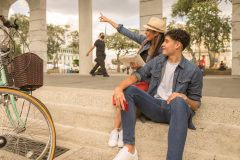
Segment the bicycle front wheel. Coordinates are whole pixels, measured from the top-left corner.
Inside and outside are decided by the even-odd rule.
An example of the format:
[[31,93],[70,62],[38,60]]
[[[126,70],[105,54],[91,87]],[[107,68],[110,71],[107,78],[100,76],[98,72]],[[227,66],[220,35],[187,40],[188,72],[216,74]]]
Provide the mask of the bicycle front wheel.
[[54,153],[56,145],[56,134],[54,125],[50,114],[46,107],[39,100],[32,96],[15,89],[7,88],[0,87],[0,160],[23,160],[27,159],[48,160],[52,160],[54,157]]

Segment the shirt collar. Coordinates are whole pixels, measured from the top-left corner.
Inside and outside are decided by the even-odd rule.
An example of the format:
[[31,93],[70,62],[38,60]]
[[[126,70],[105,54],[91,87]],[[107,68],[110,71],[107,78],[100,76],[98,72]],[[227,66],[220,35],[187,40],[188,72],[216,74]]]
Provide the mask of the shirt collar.
[[[186,58],[182,55],[180,62],[178,65],[181,69],[184,69],[186,60]],[[163,59],[161,59],[160,63],[166,63],[168,59],[167,55],[166,57],[165,55]]]

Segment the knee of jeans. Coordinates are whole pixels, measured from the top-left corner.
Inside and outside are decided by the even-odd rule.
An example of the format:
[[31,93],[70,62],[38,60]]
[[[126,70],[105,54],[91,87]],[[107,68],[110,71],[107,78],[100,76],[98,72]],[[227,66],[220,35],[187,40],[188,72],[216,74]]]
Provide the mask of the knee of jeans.
[[137,89],[137,88],[133,86],[131,86],[127,87],[124,91],[124,94],[127,95],[133,95],[133,94]]
[[179,97],[176,97],[176,98],[172,100],[171,105],[171,111],[177,113],[189,112],[188,111],[188,106],[184,99]]

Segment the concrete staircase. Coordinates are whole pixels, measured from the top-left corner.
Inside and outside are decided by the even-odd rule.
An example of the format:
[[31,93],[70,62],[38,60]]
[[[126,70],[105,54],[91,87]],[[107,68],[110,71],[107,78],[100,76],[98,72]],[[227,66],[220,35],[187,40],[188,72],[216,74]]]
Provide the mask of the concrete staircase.
[[[70,151],[57,158],[60,160],[111,160],[118,151],[118,148],[108,148],[107,143],[109,134],[113,126],[114,108],[111,104],[111,98],[113,91],[105,90],[79,89],[71,88],[49,87],[44,87],[34,92],[33,95],[40,99],[48,108],[52,114],[56,126],[58,145],[70,148]],[[202,105],[193,120],[198,130],[189,130],[184,155],[184,160],[240,160],[240,99],[208,97],[204,97]],[[166,159],[168,125],[149,122],[145,123],[137,122],[136,129],[136,146],[138,150],[140,160],[162,160]]]

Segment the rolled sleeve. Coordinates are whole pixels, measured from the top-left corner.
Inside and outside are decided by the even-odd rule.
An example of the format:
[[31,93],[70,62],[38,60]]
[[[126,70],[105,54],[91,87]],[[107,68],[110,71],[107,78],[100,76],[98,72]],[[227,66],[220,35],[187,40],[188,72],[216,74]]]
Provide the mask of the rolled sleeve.
[[117,31],[123,35],[126,36],[137,43],[141,45],[145,40],[147,38],[143,35],[141,35],[137,33],[131,31],[126,28],[121,24],[119,24],[117,28]]
[[140,74],[136,71],[135,71],[130,75],[133,75],[137,77],[138,82],[142,81],[141,80],[141,74]]
[[151,71],[153,67],[153,66],[155,63],[155,59],[153,59],[151,60],[147,63],[141,68],[132,73],[132,75],[135,75],[137,77],[138,81],[145,81],[151,77]]
[[188,87],[187,92],[187,96],[191,99],[195,101],[201,102],[202,95],[203,81],[203,75],[201,71],[197,68],[196,68],[195,72],[194,72],[192,77],[191,82]]

